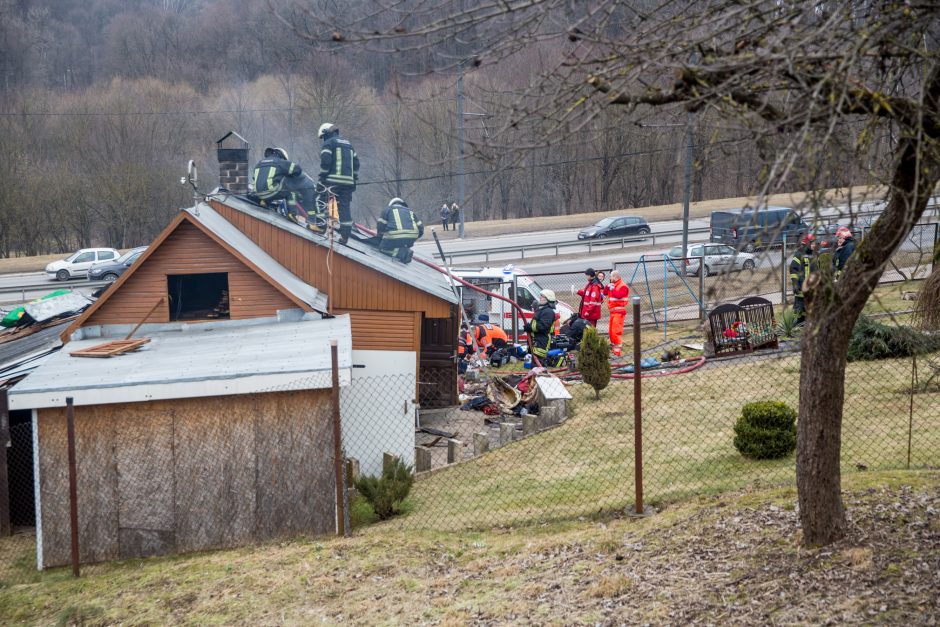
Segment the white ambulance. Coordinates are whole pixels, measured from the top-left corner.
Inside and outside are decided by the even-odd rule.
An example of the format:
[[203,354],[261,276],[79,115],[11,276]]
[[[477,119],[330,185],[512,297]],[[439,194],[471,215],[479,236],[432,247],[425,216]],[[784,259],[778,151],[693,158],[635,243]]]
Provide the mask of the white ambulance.
[[[522,269],[511,264],[501,268],[457,268],[451,269],[454,275],[487,291],[509,298],[515,286],[515,295],[513,299],[522,309],[525,320],[520,319],[516,309],[516,321],[520,337],[524,335],[523,329],[525,321],[531,319],[538,306],[538,296],[543,288]],[[478,321],[480,313],[488,315],[491,323],[495,324],[499,323],[507,333],[512,334],[514,308],[506,301],[486,295],[458,284],[461,293],[463,306],[472,323]],[[560,301],[556,306],[556,331],[573,313],[573,309]]]

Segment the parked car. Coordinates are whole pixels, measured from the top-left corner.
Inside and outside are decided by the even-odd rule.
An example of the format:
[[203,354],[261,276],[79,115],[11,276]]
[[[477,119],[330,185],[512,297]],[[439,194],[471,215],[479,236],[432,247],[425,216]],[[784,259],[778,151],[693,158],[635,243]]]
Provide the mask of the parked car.
[[132,249],[124,254],[116,260],[96,263],[88,270],[88,279],[93,281],[102,280],[110,283],[114,281],[120,276],[147,250],[147,246]]
[[668,254],[669,258],[673,260],[676,267],[674,271],[678,274],[699,275],[700,259],[704,256],[704,276],[725,272],[745,270],[753,270],[756,266],[756,260],[755,255],[738,251],[730,246],[717,244],[690,244],[687,249],[687,253],[683,255],[682,246],[677,246],[670,250]]
[[89,248],[79,250],[63,260],[52,262],[46,266],[45,271],[50,277],[61,281],[65,281],[75,277],[82,277],[87,275],[89,269],[94,263],[114,260],[119,257],[118,251],[112,248]]
[[781,243],[786,240],[788,244],[797,242],[802,235],[810,231],[810,228],[794,210],[789,208],[772,206],[761,209],[737,209],[717,211],[712,212],[710,222],[710,241],[714,243],[725,244],[750,254],[758,249]]
[[652,231],[645,218],[633,216],[621,216],[604,218],[593,225],[580,231],[578,235],[578,240],[633,236],[636,235],[648,235]]

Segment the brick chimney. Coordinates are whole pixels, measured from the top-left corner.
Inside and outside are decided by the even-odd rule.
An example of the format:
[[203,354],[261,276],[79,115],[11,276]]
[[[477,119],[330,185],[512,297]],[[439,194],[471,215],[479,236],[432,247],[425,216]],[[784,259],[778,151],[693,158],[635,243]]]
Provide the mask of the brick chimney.
[[246,140],[234,131],[230,132],[217,141],[217,154],[220,170],[219,184],[231,192],[245,195],[248,191],[248,161],[250,145]]

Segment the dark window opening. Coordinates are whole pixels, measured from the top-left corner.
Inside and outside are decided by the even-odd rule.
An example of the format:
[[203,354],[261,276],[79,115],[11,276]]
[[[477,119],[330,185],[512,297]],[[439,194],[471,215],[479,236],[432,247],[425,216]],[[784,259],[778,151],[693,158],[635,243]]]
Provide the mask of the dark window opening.
[[218,319],[229,319],[229,293],[227,273],[205,273],[207,274],[168,275],[167,279],[171,321]]
[[11,524],[14,528],[35,527],[35,508],[33,450],[31,410],[13,410],[9,412],[10,435],[10,445],[7,449],[7,471],[9,495],[8,500]]

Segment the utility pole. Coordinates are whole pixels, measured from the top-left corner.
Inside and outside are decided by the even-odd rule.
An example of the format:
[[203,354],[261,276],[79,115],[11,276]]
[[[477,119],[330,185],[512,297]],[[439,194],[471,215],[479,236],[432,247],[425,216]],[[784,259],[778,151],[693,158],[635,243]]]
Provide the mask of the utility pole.
[[465,175],[464,152],[464,113],[463,90],[463,64],[461,63],[457,80],[456,91],[457,120],[458,140],[458,193],[459,219],[458,238],[464,238],[465,194],[465,183],[464,179]]
[[691,188],[692,161],[693,143],[693,113],[687,112],[686,135],[686,148],[684,170],[684,184],[682,238],[682,252],[683,256],[687,256]]

